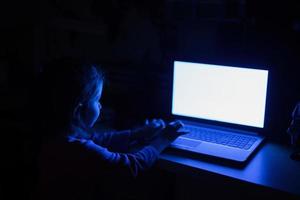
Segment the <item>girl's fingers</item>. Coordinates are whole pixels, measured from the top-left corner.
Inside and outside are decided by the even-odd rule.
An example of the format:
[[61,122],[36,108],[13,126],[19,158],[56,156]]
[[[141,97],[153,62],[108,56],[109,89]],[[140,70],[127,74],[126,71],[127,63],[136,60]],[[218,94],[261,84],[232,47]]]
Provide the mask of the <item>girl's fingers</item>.
[[161,119],[157,120],[159,121],[161,128],[165,128],[166,127],[165,122]]

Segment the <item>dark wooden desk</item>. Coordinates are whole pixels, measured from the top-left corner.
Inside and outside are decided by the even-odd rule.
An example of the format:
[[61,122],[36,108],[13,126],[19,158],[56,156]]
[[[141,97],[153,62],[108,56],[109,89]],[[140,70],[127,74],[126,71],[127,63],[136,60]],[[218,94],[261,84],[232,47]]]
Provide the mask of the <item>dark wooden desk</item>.
[[[158,163],[158,167],[162,169],[178,175],[184,174],[192,179],[186,178],[176,181],[181,185],[176,188],[185,186],[185,188],[190,188],[188,192],[191,196],[195,196],[189,193],[195,189],[201,191],[200,185],[205,187],[205,184],[209,184],[213,187],[218,184],[212,183],[216,181],[221,185],[237,182],[231,186],[235,187],[232,192],[240,185],[251,185],[251,189],[247,186],[243,188],[244,194],[246,189],[250,195],[252,193],[248,191],[257,188],[255,189],[268,191],[265,196],[273,195],[274,196],[300,198],[300,161],[295,161],[290,159],[291,149],[287,147],[273,143],[267,142],[260,148],[244,167],[238,167],[230,165],[213,162],[194,156],[190,156],[187,154],[178,153],[173,150],[167,150],[162,154]],[[257,193],[259,197],[263,193]],[[197,177],[201,178],[198,181]],[[211,182],[207,180],[214,180]],[[196,183],[199,187],[195,186]],[[206,177],[203,179],[200,177]],[[207,183],[203,183],[204,180]]]

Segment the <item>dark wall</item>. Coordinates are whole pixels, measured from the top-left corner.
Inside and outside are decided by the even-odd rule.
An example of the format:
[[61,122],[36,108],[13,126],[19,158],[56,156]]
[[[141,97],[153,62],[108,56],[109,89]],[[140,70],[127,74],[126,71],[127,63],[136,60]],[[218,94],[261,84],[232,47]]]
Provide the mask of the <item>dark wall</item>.
[[1,7],[1,57],[1,90],[4,95],[1,108],[4,118],[10,115],[14,118],[23,119],[20,109],[26,109],[28,98],[28,89],[34,77],[42,67],[45,62],[61,56],[83,57],[101,64],[108,77],[103,101],[107,108],[107,113],[113,113],[117,116],[142,119],[148,116],[152,117],[167,116],[169,107],[168,100],[170,96],[170,76],[173,59],[200,62],[214,63],[270,69],[270,85],[268,97],[267,124],[267,133],[279,141],[287,141],[285,130],[289,123],[291,109],[300,98],[298,81],[299,55],[299,42],[300,24],[299,3],[290,0],[283,3],[266,0],[262,1],[255,0],[185,1],[174,0],[170,1],[138,1],[134,0],[120,1],[69,1],[44,0],[30,3],[24,3],[11,2]]
[[286,0],[284,4],[271,1],[242,1],[234,0],[212,1],[105,1],[84,1],[75,3],[65,0],[63,1],[44,1],[40,6],[40,20],[35,25],[36,62],[41,64],[46,61],[63,55],[84,57],[102,64],[108,75],[110,81],[107,85],[104,104],[113,109],[121,119],[125,118],[144,118],[148,116],[164,116],[168,113],[170,92],[170,75],[173,59],[191,61],[226,64],[231,65],[270,69],[270,85],[268,97],[267,124],[266,134],[280,141],[287,141],[285,130],[288,125],[292,108],[300,98],[299,94],[298,73],[299,25],[298,2]]

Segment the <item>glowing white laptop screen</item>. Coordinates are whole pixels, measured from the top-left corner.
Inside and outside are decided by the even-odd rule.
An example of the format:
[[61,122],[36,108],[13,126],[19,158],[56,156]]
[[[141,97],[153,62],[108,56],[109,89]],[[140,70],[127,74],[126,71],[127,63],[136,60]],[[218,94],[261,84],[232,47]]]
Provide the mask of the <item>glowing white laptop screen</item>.
[[264,70],[244,68],[205,64],[176,61],[174,63],[173,89],[172,100],[172,114],[176,115],[230,123],[255,127],[262,128],[264,127],[265,108],[268,76],[268,71]]

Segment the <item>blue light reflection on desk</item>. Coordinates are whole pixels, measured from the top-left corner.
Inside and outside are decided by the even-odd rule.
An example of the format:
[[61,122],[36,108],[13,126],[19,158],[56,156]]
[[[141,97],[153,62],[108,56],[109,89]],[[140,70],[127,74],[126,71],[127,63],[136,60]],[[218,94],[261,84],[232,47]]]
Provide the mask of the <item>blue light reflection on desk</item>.
[[175,173],[180,173],[181,170],[188,170],[195,169],[221,175],[251,183],[287,192],[293,194],[300,195],[300,162],[294,161],[289,158],[291,149],[276,144],[266,143],[254,156],[244,168],[240,168],[213,163],[199,159],[191,158],[187,156],[180,156],[170,153],[165,153],[161,155],[160,163],[163,168],[170,169],[172,167]]

